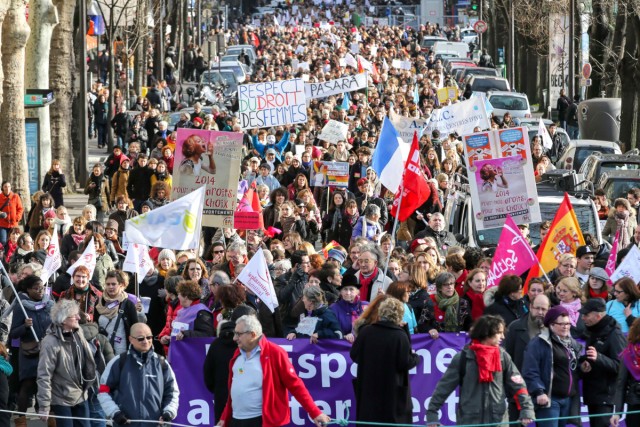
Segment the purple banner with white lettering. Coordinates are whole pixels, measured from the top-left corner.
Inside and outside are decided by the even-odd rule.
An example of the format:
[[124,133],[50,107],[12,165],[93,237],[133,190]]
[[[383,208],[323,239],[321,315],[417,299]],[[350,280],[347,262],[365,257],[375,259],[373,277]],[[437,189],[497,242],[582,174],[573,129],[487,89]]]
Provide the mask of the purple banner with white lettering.
[[[331,340],[320,340],[318,344],[310,344],[308,340],[300,339],[289,341],[285,339],[270,339],[287,351],[296,371],[305,384],[316,403],[324,413],[335,419],[348,418],[355,421],[355,401],[353,393],[352,379],[357,375],[357,365],[352,362],[349,355],[351,346],[347,341]],[[190,338],[171,342],[171,361],[180,389],[180,403],[178,416],[174,422],[196,426],[215,426],[213,396],[204,385],[202,368],[212,338]],[[455,354],[459,352],[467,342],[467,334],[442,333],[438,339],[434,340],[427,334],[417,334],[412,336],[412,346],[420,357],[420,364],[410,372],[413,407],[413,423],[417,425],[426,425],[426,412],[432,392]],[[313,426],[312,422],[296,400],[290,396],[291,420],[290,426]],[[455,425],[455,414],[458,401],[457,389],[447,400],[442,409],[441,422],[445,425]],[[583,425],[588,427],[588,418],[582,417]],[[582,415],[586,414],[586,407],[582,406]]]

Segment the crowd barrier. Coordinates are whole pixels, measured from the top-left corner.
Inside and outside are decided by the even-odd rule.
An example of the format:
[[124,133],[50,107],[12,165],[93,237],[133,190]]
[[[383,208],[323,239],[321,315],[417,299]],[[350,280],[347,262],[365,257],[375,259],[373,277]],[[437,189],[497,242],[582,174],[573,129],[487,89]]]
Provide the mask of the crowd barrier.
[[[349,353],[351,345],[343,340],[320,340],[318,344],[311,344],[305,339],[298,339],[291,341],[284,339],[270,339],[287,351],[297,373],[303,380],[316,403],[323,411],[333,419],[355,419],[355,403],[352,381],[357,372],[357,365],[352,362]],[[180,389],[180,404],[178,417],[175,422],[195,426],[205,425],[210,426],[214,424],[214,397],[206,388],[203,381],[203,366],[205,357],[213,338],[193,338],[171,343],[171,364],[175,372]],[[445,333],[435,340],[426,334],[417,334],[412,336],[412,346],[420,357],[420,361],[417,367],[410,371],[411,388],[413,405],[413,423],[417,425],[425,425],[427,408],[433,391],[438,381],[446,370],[454,355],[460,351],[468,341],[468,336],[464,333]],[[455,425],[458,394],[457,389],[447,400],[442,409],[441,422],[445,425]],[[313,426],[312,422],[296,400],[291,396],[289,404],[291,411],[291,426]],[[581,414],[587,415],[586,406],[582,406]],[[583,425],[588,427],[588,419],[583,417]]]

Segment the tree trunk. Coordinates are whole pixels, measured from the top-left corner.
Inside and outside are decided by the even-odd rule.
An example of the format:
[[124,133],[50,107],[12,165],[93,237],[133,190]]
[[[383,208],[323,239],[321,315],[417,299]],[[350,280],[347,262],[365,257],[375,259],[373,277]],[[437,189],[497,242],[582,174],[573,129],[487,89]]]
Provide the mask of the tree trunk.
[[[74,119],[72,107],[74,98],[79,95],[75,88],[74,77],[76,73],[75,55],[73,45],[74,34],[73,36],[74,15],[77,4],[76,0],[54,0],[54,4],[58,11],[59,23],[53,31],[51,42],[51,48],[54,54],[53,59],[49,61],[49,88],[54,91],[57,100],[54,106],[50,111],[51,119],[51,142],[52,156],[60,160],[67,179],[68,188],[74,188],[76,180],[74,158],[72,147],[72,123]],[[84,67],[86,65],[85,61],[81,61]]]
[[635,148],[638,130],[638,91],[639,87],[636,81],[637,71],[635,65],[638,59],[638,46],[637,31],[635,22],[638,19],[631,13],[627,13],[626,35],[625,37],[624,56],[620,64],[620,72],[621,84],[625,89],[622,93],[621,104],[621,117],[620,134],[619,139],[623,146],[623,150],[627,150]]
[[604,69],[609,55],[608,50],[610,49],[611,35],[609,28],[610,22],[608,8],[603,4],[603,0],[593,0],[593,5],[592,24],[589,32],[590,48],[590,62],[593,66],[593,70],[591,75],[592,85],[587,88],[589,98],[597,97],[604,88],[604,82],[606,79]]
[[16,193],[20,194],[24,206],[30,206],[29,175],[26,148],[24,103],[25,88],[24,83],[25,49],[30,32],[26,19],[26,0],[11,0],[9,8],[2,26],[2,65],[4,73],[3,89],[4,93],[4,100],[0,114],[0,159],[3,179],[11,180]]
[[2,68],[2,55],[1,51],[2,43],[1,28],[6,14],[9,7],[9,2],[0,2],[0,108],[3,102],[3,82],[4,76]]
[[[620,69],[625,51],[627,28],[628,23],[627,18],[628,13],[624,2],[620,2],[618,12],[616,19],[615,28],[611,44],[613,51],[609,55],[605,67],[605,79],[601,85],[601,90],[604,91],[607,97],[616,97],[618,92],[616,83],[618,74],[621,80],[624,71]],[[591,95],[594,96],[600,96],[600,93]]]
[[[33,89],[49,89],[49,61],[51,45],[52,32],[59,22],[57,10],[51,0],[30,0],[29,5],[29,24],[31,31],[26,48],[25,83],[26,88]],[[41,180],[50,167],[52,160],[50,113],[49,105],[44,107],[25,110],[25,116],[31,118],[37,118],[39,122],[39,155],[40,161],[39,176]],[[67,167],[63,169],[64,173],[68,171]],[[55,91],[53,96],[58,97]]]

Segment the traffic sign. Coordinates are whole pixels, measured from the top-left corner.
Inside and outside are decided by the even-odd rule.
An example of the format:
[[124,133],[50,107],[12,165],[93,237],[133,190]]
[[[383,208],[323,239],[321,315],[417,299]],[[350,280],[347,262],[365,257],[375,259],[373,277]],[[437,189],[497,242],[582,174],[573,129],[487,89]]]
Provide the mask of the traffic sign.
[[486,22],[482,20],[479,20],[474,23],[473,28],[476,32],[476,33],[481,34],[487,31],[488,27],[487,23]]
[[582,69],[582,74],[584,79],[589,79],[592,71],[592,67],[590,63],[584,63]]

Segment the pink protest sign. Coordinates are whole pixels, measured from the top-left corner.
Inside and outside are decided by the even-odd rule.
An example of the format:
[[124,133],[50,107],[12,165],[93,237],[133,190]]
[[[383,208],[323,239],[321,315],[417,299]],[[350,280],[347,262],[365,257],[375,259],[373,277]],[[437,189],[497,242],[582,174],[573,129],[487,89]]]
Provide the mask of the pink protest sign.
[[524,238],[511,216],[507,215],[506,221],[499,240],[487,281],[487,288],[498,285],[501,278],[505,275],[520,275],[529,269],[538,262],[536,256],[529,244]]

